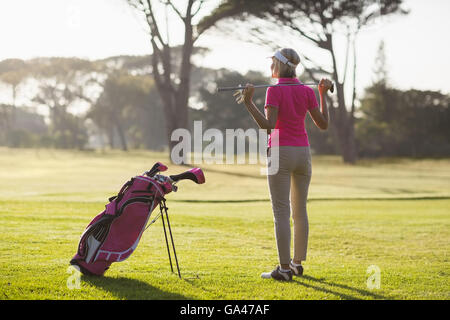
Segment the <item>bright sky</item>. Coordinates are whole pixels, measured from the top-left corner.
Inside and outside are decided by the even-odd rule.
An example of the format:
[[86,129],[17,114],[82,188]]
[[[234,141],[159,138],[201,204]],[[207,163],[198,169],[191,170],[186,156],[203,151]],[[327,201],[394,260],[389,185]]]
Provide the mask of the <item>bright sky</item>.
[[[0,5],[0,60],[7,58],[18,58],[27,59],[40,56],[73,56],[94,59],[123,54],[139,55],[152,53],[145,25],[137,14],[122,0],[1,0]],[[373,66],[379,42],[384,39],[389,75],[391,84],[401,89],[409,88],[439,90],[445,93],[450,93],[450,82],[446,79],[450,72],[450,38],[447,33],[450,29],[450,0],[405,0],[405,7],[411,10],[410,15],[393,17],[363,31],[359,36],[357,50],[358,67],[357,80],[359,93],[372,82],[373,74]],[[223,67],[243,72],[250,70],[269,71],[270,60],[265,59],[271,54],[271,50],[244,43],[211,33],[204,36],[197,44],[213,49],[201,62],[204,66],[216,68]],[[175,44],[182,32],[177,24],[170,29],[170,41]],[[292,48],[300,51],[306,48],[304,43],[299,43],[297,47],[291,43]],[[208,6],[213,6],[218,0],[210,0]]]

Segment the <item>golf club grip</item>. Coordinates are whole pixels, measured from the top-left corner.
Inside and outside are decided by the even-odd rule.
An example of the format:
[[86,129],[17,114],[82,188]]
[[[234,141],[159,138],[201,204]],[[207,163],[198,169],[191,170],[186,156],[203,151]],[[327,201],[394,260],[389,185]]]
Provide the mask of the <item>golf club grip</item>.
[[330,89],[330,92],[333,93],[334,93],[334,83],[332,83],[332,85]]
[[217,90],[217,92],[231,91],[236,90],[243,89],[240,87],[218,87]]
[[186,179],[194,181],[196,183],[198,183],[197,177],[191,172],[189,171],[187,171],[180,174],[174,175],[170,175],[170,178],[175,182],[182,180],[186,180]]

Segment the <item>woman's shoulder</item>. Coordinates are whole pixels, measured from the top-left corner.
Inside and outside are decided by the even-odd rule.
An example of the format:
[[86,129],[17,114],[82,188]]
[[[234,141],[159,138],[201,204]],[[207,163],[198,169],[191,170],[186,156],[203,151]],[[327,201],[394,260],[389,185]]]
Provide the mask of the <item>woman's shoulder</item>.
[[306,94],[306,96],[310,97],[315,96],[315,90],[311,87],[307,85],[302,85],[304,86],[299,86],[302,88],[299,90],[303,91],[304,94]]
[[268,95],[278,94],[280,93],[282,88],[281,86],[278,86],[274,85],[276,86],[271,86],[267,88],[266,93]]
[[304,91],[309,93],[313,93],[315,92],[313,88],[307,85],[302,85],[301,87]]

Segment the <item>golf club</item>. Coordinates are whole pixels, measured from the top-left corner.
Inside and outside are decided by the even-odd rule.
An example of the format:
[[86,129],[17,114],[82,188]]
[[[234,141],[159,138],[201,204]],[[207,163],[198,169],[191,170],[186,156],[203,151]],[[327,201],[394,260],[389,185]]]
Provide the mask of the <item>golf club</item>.
[[[244,101],[243,92],[243,90],[247,87],[240,85],[239,86],[231,87],[219,87],[217,88],[217,92],[230,91],[235,91],[234,95],[237,103],[240,104]],[[270,87],[289,86],[300,86],[298,85],[307,86],[316,86],[320,84],[316,83],[295,83],[293,84],[287,84],[265,85],[255,85],[252,87],[257,88],[266,88]],[[334,91],[334,82],[329,90],[333,93]]]
[[[296,86],[301,85],[312,86],[316,86],[320,84],[316,83],[297,83],[295,84],[287,84],[267,85],[255,85],[252,87],[257,88],[277,87],[280,86]],[[231,91],[237,90],[241,90],[245,89],[245,86],[239,85],[240,86],[228,87],[219,87],[217,88],[217,92]],[[334,91],[334,84],[333,82],[331,89],[330,90],[332,94]]]

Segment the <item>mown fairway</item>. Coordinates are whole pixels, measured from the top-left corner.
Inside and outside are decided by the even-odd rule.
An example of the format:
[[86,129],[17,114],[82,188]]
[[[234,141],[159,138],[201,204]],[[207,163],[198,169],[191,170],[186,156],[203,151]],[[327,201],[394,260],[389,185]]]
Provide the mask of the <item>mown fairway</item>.
[[[104,278],[81,277],[80,289],[69,289],[67,285],[69,261],[74,254],[81,234],[92,218],[103,209],[108,197],[114,195],[125,181],[149,168],[156,160],[169,164],[167,154],[138,151],[126,153],[116,151],[100,152],[0,149],[0,299],[450,299],[450,266],[448,258],[450,238],[450,160],[384,160],[362,161],[356,166],[344,166],[338,157],[313,157],[313,176],[308,207],[310,230],[308,260],[305,264],[305,276],[290,283],[280,283],[260,278],[260,273],[272,269],[278,262],[273,230],[273,221],[266,179],[259,174],[260,165],[203,165],[207,183],[198,186],[188,181],[179,183],[179,191],[167,196],[171,223],[182,273],[182,281],[170,270],[162,227],[160,219],[145,232],[135,253],[125,262],[113,264]],[[379,267],[381,274],[380,289],[369,289],[367,268],[372,265]],[[169,174],[184,171],[187,167],[169,166]]]

